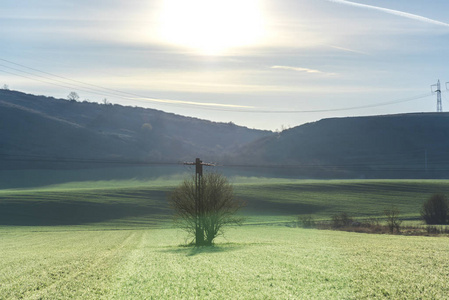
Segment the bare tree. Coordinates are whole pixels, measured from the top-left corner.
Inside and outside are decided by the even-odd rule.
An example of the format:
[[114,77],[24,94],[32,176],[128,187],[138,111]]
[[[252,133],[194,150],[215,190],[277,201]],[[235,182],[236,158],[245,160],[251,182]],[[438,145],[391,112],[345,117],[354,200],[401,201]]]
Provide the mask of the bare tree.
[[385,209],[384,212],[385,215],[387,220],[387,223],[390,233],[394,233],[394,231],[395,229],[397,233],[400,233],[400,226],[402,222],[399,218],[400,211],[395,207],[390,208],[392,209]]
[[207,246],[212,245],[214,239],[219,235],[223,233],[223,227],[232,224],[240,224],[243,219],[235,216],[239,209],[243,208],[243,203],[235,198],[232,186],[225,177],[217,173],[208,173],[196,180],[195,175],[186,180],[170,194],[169,200],[170,206],[175,212],[175,218],[178,224],[191,235],[194,236],[195,246]]
[[76,92],[70,92],[68,96],[67,97],[68,100],[73,101],[78,101],[80,97],[79,96]]

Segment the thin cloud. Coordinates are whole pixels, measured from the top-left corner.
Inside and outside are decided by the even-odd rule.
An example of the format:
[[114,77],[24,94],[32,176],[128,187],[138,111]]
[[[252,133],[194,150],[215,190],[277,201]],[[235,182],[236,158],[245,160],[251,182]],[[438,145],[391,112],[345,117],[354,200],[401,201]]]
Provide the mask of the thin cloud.
[[147,101],[160,103],[175,104],[183,104],[199,106],[213,107],[228,108],[254,108],[253,106],[233,105],[229,104],[211,103],[198,102],[190,101],[177,100],[167,99],[154,98],[144,97],[126,97],[127,99],[141,101]]
[[370,55],[368,53],[356,50],[351,49],[338,46],[336,46],[330,45],[329,47],[343,51],[348,52],[360,54],[366,55]]
[[313,74],[332,75],[336,75],[333,73],[329,73],[323,72],[319,70],[312,69],[300,67],[276,65],[271,67],[273,69],[277,69],[288,70],[292,71],[309,73]]
[[386,8],[369,5],[357,3],[344,0],[328,0],[326,1],[337,3],[364,8],[376,10],[403,17],[423,22],[435,25],[446,26],[444,27],[449,27],[449,24],[436,20],[428,18],[418,15],[405,12]]

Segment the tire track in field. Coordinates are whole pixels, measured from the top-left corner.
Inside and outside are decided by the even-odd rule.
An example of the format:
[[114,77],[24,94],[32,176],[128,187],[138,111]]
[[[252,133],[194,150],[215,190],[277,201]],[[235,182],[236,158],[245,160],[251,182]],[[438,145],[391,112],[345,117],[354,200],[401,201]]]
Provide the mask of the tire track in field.
[[[119,252],[131,243],[132,239],[136,238],[137,232],[130,232],[130,234],[119,244],[111,251],[107,251],[107,249],[102,249],[100,254],[95,257],[86,259],[84,262],[83,267],[74,273],[57,280],[50,284],[37,291],[31,291],[25,294],[23,298],[32,299],[43,299],[45,296],[58,295],[58,287],[66,286],[65,282],[66,283],[76,282],[75,278],[76,279],[83,276],[88,277],[91,275],[93,270],[103,268],[106,264],[105,262],[118,255]],[[68,267],[73,264],[73,260],[68,263]],[[72,268],[66,271],[67,273],[74,270]],[[72,291],[76,293],[76,290]],[[77,290],[82,287],[80,286]]]
[[[139,236],[139,241],[134,248],[130,251],[126,253],[126,257],[123,257],[122,263],[117,267],[117,272],[114,279],[116,281],[114,290],[113,288],[114,293],[110,295],[110,299],[123,299],[130,295],[131,291],[128,289],[133,289],[132,285],[130,288],[130,279],[136,276],[136,272],[140,267],[145,258],[144,259],[145,254],[143,250],[145,248],[149,238],[148,239],[149,232],[145,231]],[[124,287],[128,285],[128,288]]]

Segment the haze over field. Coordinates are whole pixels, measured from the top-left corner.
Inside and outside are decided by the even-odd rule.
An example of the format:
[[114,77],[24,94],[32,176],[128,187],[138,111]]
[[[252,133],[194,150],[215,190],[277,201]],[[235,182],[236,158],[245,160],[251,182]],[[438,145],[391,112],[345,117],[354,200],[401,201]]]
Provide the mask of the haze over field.
[[[241,172],[248,168],[263,176],[289,176],[307,178],[448,178],[449,164],[447,159],[449,127],[448,113],[422,113],[364,117],[330,118],[302,125],[277,133],[246,128],[230,123],[220,123],[172,114],[152,109],[72,101],[32,95],[14,91],[0,90],[0,143],[1,149],[0,170],[36,169],[71,169],[103,167],[111,164],[117,166],[140,166],[152,164],[152,169],[159,164],[171,167],[198,157]],[[103,175],[109,178],[109,173]]]
[[[194,0],[188,2],[177,0],[131,1],[62,1],[28,2],[3,0],[0,18],[0,42],[3,46],[0,56],[0,84],[15,90],[64,98],[74,90],[84,99],[100,102],[106,97],[109,102],[127,105],[137,105],[215,121],[231,122],[253,128],[273,130],[282,126],[295,126],[327,117],[436,111],[436,97],[431,94],[430,86],[440,79],[446,92],[445,82],[449,80],[446,55],[449,44],[449,18],[447,1],[325,0],[279,0],[216,1]],[[443,109],[447,104],[447,94],[443,93]]]

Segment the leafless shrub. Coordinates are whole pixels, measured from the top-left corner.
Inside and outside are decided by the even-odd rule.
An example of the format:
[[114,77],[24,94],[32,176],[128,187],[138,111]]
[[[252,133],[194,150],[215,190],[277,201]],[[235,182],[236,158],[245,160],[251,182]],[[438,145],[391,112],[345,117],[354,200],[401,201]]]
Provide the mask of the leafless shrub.
[[316,223],[312,216],[298,216],[298,220],[297,223],[299,227],[306,228],[314,228],[316,225]]
[[354,221],[352,217],[351,217],[346,213],[339,213],[341,214],[333,215],[332,218],[332,227],[335,228],[340,228],[350,226]]
[[219,235],[223,233],[223,227],[232,224],[239,224],[243,220],[235,216],[238,210],[242,208],[243,203],[235,198],[232,186],[225,177],[217,173],[210,173],[203,176],[197,181],[194,175],[186,180],[170,194],[169,201],[170,206],[175,212],[175,218],[180,227],[187,231],[194,238],[196,246],[203,246],[212,245],[214,239]]
[[395,230],[398,233],[400,233],[400,226],[402,222],[399,218],[399,214],[400,214],[399,210],[397,208],[393,207],[393,208],[384,210],[384,213],[387,219],[387,225],[389,229],[390,233],[394,233]]

